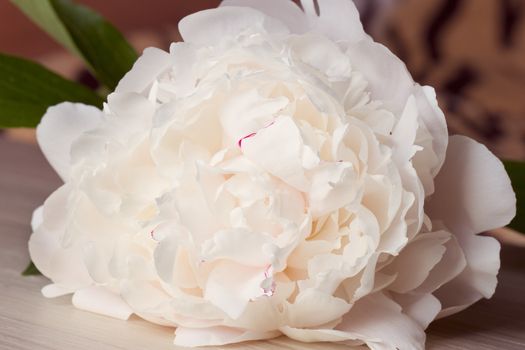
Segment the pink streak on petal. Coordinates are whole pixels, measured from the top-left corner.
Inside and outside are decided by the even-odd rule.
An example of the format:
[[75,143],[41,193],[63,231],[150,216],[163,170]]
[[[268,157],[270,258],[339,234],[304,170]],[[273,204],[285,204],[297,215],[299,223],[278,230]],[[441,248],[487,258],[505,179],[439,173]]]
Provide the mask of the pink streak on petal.
[[242,141],[245,139],[252,137],[256,135],[256,132],[249,134],[245,136],[240,139],[239,138],[238,145],[240,147],[242,147]]
[[[242,147],[242,143],[244,139],[250,138],[256,135],[257,133],[258,132],[253,132],[239,139],[238,144],[239,147]],[[260,129],[265,129],[271,126],[275,123],[275,119],[268,124],[266,125],[262,128]]]

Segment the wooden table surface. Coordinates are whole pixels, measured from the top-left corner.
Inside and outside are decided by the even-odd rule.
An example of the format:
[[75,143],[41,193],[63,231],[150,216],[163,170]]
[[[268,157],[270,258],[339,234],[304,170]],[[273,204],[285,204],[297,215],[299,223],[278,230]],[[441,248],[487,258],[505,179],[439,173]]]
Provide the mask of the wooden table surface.
[[[0,136],[0,350],[46,350],[50,349],[85,350],[124,349],[128,350],[145,349],[149,350],[172,349],[173,329],[153,325],[135,317],[125,322],[77,310],[71,305],[69,297],[46,299],[40,295],[40,288],[47,283],[45,277],[22,277],[20,273],[28,262],[27,242],[30,231],[29,225],[31,213],[61,182],[50,168],[36,146],[6,139]],[[479,350],[502,349],[525,349],[525,249],[508,246],[502,248],[502,267],[499,286],[494,298],[488,301],[484,300],[462,313],[434,323],[428,331],[427,349],[466,349]],[[265,342],[253,342],[219,348],[224,349],[312,349],[341,350],[349,347],[336,344],[301,344],[285,338],[280,338]]]

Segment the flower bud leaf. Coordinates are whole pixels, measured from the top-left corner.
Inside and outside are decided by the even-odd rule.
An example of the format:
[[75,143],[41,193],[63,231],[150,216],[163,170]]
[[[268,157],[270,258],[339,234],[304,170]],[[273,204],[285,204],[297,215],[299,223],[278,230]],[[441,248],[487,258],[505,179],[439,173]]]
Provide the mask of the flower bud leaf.
[[50,71],[44,67],[36,63],[23,59],[7,55],[0,54],[0,99],[0,128],[17,127],[36,127],[48,107],[65,101],[80,102],[98,107],[102,107],[103,99],[94,92],[80,84],[68,80]]

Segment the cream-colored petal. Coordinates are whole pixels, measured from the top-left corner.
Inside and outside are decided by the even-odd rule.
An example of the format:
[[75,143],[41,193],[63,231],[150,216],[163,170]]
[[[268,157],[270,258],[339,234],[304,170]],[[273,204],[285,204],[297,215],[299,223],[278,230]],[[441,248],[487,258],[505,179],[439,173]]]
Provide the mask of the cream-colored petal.
[[263,13],[251,8],[226,6],[215,9],[201,11],[190,15],[182,19],[179,23],[179,30],[185,42],[201,45],[211,45],[224,40],[233,39],[243,32],[252,29],[256,31],[267,31],[280,33],[284,33],[288,32],[287,28],[280,22],[270,17],[266,17]]
[[77,103],[65,102],[49,108],[46,113],[42,118],[36,129],[36,135],[39,146],[47,159],[54,169],[65,182],[69,178],[71,163],[71,147],[74,141],[78,139],[83,133],[96,127],[102,121],[102,112],[97,108]]
[[155,79],[165,71],[168,70],[172,62],[172,57],[165,51],[155,48],[146,48],[142,54],[135,63],[133,67],[121,80],[116,88],[115,92],[120,93],[127,93],[132,92],[141,94],[152,84]]
[[490,298],[494,293],[498,282],[497,277],[500,266],[500,243],[495,239],[491,237],[487,237],[471,235],[462,235],[458,240],[465,254],[467,265],[462,273],[448,283],[444,285],[434,293],[441,302],[444,310],[440,313],[440,317],[444,317],[461,311],[482,298]]
[[396,294],[393,299],[402,307],[403,313],[407,315],[420,324],[423,329],[426,329],[428,326],[435,318],[441,310],[441,304],[437,298],[431,294]]
[[441,220],[454,234],[467,233],[473,234],[504,226],[509,223],[516,213],[516,198],[509,179],[503,165],[486,147],[467,137],[461,136],[454,136],[450,138],[445,162],[436,179],[436,190],[434,194],[426,205],[426,211],[432,220]]
[[220,309],[224,311],[230,318],[235,319],[241,316],[250,300],[255,299],[264,295],[264,291],[261,285],[266,278],[264,268],[258,268],[248,267],[230,262],[224,261],[217,264],[209,274],[204,292],[204,298]]
[[420,324],[403,314],[400,306],[389,298],[381,293],[377,293],[360,300],[354,305],[349,313],[345,315],[343,322],[336,327],[336,329],[342,331],[360,335],[360,340],[364,341],[372,350],[394,350],[398,349],[409,350],[423,350],[425,347],[425,334],[423,329]]
[[340,0],[318,0],[319,10],[319,17],[315,11],[314,0],[301,0],[302,5],[309,18],[311,27],[313,31],[318,32],[327,36],[334,41],[342,41],[355,42],[367,38],[362,26],[357,9],[352,1]]
[[93,287],[77,290],[73,296],[72,302],[74,306],[80,309],[108,316],[123,320],[127,320],[133,312],[126,302],[124,302],[120,296],[110,291],[104,287]]
[[267,0],[263,1],[255,0],[223,0],[219,6],[230,6],[249,7],[260,11],[270,17],[276,18],[288,27],[292,33],[302,34],[308,31],[309,25],[306,17],[299,7],[291,1],[273,0]]
[[429,275],[430,271],[439,263],[445,253],[446,249],[444,245],[450,238],[451,234],[444,231],[422,234],[418,235],[413,241],[409,243],[391,263],[382,270],[382,272],[391,275],[397,275],[396,279],[389,287],[390,290],[400,293],[406,293],[412,291],[423,283]]

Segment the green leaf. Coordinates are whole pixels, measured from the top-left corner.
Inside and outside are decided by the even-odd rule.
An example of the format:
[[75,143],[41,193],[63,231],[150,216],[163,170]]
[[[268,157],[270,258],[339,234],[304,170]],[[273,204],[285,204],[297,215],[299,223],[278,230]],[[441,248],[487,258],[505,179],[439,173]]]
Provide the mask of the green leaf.
[[81,55],[68,31],[56,13],[55,10],[50,1],[44,0],[12,0],[10,1],[21,10],[34,22],[54,38],[58,42],[69,50],[76,54]]
[[525,162],[509,161],[504,161],[504,164],[507,171],[511,180],[513,188],[516,194],[517,200],[517,213],[515,218],[508,226],[512,228],[525,234]]
[[137,58],[137,54],[119,31],[101,16],[87,7],[76,4],[70,0],[11,0],[16,5],[60,43],[75,53],[80,53],[81,57],[86,61],[97,77],[102,83],[112,90],[116,87],[121,78],[130,70]]
[[34,264],[35,263],[31,262],[30,263],[27,267],[22,273],[23,276],[40,275],[42,274]]
[[67,80],[36,63],[23,59],[7,55],[0,54],[0,128],[11,127],[35,127],[38,123],[48,107],[65,101],[78,102],[101,107],[103,102],[102,98],[89,89],[77,83]]

